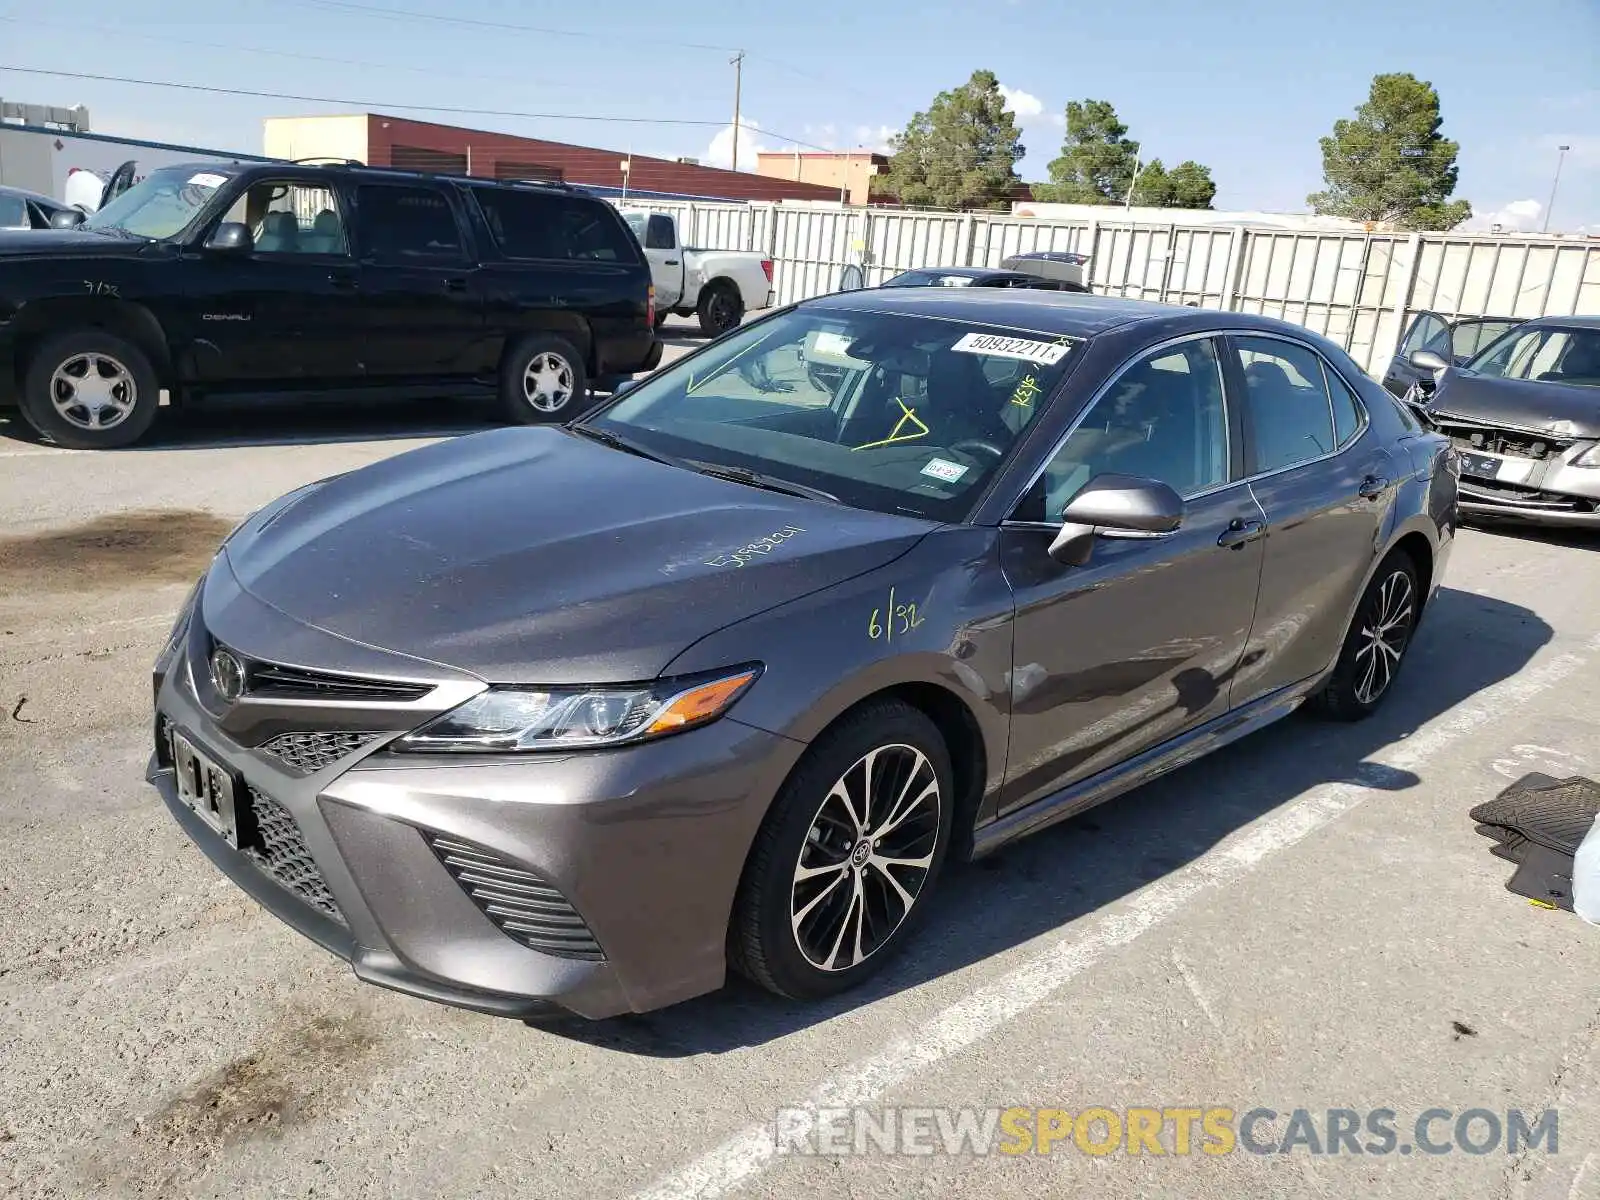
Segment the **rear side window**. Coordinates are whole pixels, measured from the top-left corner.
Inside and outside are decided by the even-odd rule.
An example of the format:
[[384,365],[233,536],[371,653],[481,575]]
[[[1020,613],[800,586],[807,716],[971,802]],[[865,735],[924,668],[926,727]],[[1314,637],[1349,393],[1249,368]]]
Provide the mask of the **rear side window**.
[[363,239],[367,254],[377,261],[394,264],[459,263],[466,257],[459,228],[445,195],[435,189],[381,184],[362,184],[357,191]]
[[1312,460],[1331,452],[1335,448],[1334,421],[1320,356],[1307,347],[1275,338],[1237,337],[1235,343],[1245,383],[1245,413],[1253,433],[1256,472],[1271,472]]
[[1361,411],[1358,400],[1351,390],[1335,372],[1324,364],[1324,371],[1332,406],[1336,444],[1340,448],[1352,441],[1359,431],[1361,422]]
[[604,204],[575,197],[505,188],[474,188],[473,192],[485,221],[499,248],[508,258],[633,263],[639,261],[633,242],[614,210]]

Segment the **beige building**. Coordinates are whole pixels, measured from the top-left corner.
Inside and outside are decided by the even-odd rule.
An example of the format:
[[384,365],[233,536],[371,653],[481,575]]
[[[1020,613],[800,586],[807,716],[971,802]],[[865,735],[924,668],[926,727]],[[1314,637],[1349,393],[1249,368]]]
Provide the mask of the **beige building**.
[[868,204],[871,178],[887,171],[889,159],[884,154],[861,150],[846,152],[763,152],[758,154],[757,173],[763,176],[824,186],[843,190],[846,202],[857,205]]

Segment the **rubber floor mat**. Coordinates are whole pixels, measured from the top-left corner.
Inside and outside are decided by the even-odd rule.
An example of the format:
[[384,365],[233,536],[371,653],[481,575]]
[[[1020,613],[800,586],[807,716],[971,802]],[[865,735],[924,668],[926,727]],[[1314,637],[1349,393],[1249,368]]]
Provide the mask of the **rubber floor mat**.
[[1581,775],[1559,779],[1533,772],[1513,783],[1493,799],[1473,808],[1469,815],[1478,825],[1479,831],[1505,845],[1516,835],[1570,858],[1591,828],[1600,809],[1600,784]]

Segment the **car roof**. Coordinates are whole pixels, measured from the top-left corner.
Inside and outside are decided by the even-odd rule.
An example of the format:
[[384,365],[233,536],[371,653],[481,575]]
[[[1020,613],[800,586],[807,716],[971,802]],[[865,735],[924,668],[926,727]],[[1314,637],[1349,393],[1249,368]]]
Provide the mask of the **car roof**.
[[407,180],[442,182],[483,187],[522,189],[548,192],[605,202],[580,185],[549,181],[500,179],[363,164],[355,161],[287,161],[267,160],[243,162],[175,164],[173,169],[211,172],[230,176],[248,172],[255,175],[287,172],[305,172],[311,175],[333,172],[370,180],[402,181]]
[[1525,325],[1542,328],[1567,328],[1600,329],[1600,315],[1585,314],[1562,316],[1552,315],[1526,320]]
[[832,294],[801,302],[801,306],[966,320],[1054,334],[1087,338],[1117,328],[1155,321],[1166,322],[1173,333],[1224,328],[1286,333],[1309,340],[1324,340],[1312,330],[1268,317],[1072,292],[1031,289],[872,288]]
[[1005,269],[965,266],[956,267],[923,267],[909,268],[899,273],[901,275],[913,274],[940,275],[975,278],[984,276],[1015,273]]
[[64,203],[47,195],[24,189],[8,186],[0,185],[0,193],[16,196],[55,208],[61,208],[65,207]]

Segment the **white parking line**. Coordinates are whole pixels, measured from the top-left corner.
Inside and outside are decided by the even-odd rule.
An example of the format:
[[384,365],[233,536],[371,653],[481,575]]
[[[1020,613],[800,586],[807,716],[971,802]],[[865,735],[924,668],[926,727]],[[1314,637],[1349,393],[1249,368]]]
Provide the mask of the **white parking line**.
[[[897,1041],[821,1082],[806,1099],[782,1107],[799,1110],[858,1106],[872,1102],[902,1082],[968,1048],[1045,1001],[1114,950],[1127,945],[1189,907],[1199,894],[1236,882],[1272,856],[1291,847],[1372,797],[1391,793],[1342,782],[1321,787],[1134,895],[1132,899],[1047,945],[996,982],[975,991],[924,1023],[917,1035]],[[1573,675],[1587,663],[1585,656],[1568,652],[1478,693],[1472,700],[1435,719],[1371,765],[1414,772],[1450,746]],[[752,1125],[701,1157],[636,1194],[635,1200],[709,1200],[726,1194],[769,1167],[778,1153],[772,1124]],[[1585,643],[1585,654],[1600,650],[1599,635]]]

